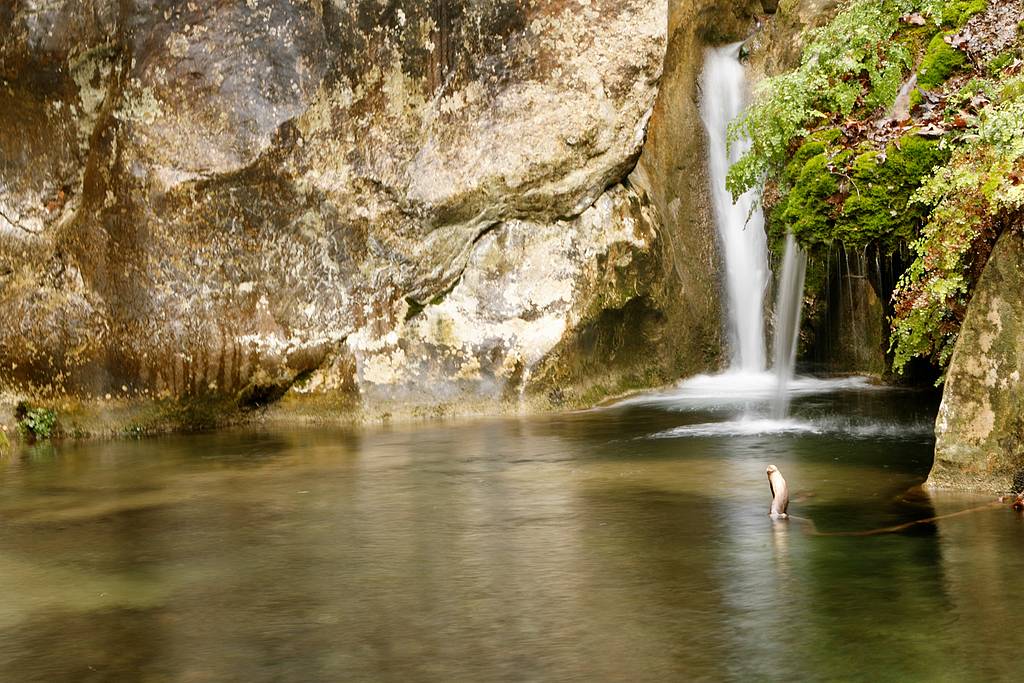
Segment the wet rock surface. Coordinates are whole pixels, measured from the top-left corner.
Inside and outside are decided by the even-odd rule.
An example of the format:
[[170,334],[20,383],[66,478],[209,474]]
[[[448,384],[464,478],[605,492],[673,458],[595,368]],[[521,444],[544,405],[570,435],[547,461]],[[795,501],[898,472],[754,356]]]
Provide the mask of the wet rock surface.
[[828,23],[840,9],[840,3],[836,0],[784,0],[780,2],[765,2],[765,7],[771,11],[771,16],[764,21],[762,27],[750,37],[744,46],[749,53],[749,71],[751,80],[755,82],[765,77],[774,76],[799,65],[805,31],[821,27]]
[[[701,151],[699,121],[690,116],[706,24],[743,26],[750,9],[729,6],[725,24],[712,2],[669,8],[658,0],[487,0],[483,2],[255,0],[219,3],[91,0],[87,2],[16,2],[0,9],[0,312],[0,387],[7,396],[69,402],[85,414],[95,402],[173,402],[171,422],[207,421],[202,411],[319,405],[327,412],[490,411],[531,399],[541,406],[578,404],[715,366],[718,352],[717,285],[701,158],[678,156]],[[630,354],[617,353],[616,337],[629,340]],[[659,89],[667,63],[672,92]],[[672,126],[686,127],[666,151]],[[684,120],[666,112],[685,101]],[[662,146],[646,152],[645,139]]]
[[936,457],[928,482],[933,487],[1019,492],[1024,489],[1024,305],[1019,294],[1024,290],[1024,238],[1019,231],[1010,231],[1000,238],[983,273],[969,307],[947,375],[942,402],[936,424]]

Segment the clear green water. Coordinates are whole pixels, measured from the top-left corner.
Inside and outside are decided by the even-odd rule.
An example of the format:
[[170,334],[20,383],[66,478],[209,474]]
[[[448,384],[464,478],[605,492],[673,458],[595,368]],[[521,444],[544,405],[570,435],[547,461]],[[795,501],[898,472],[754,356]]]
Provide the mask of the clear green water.
[[[765,465],[778,464],[795,494],[791,512],[814,519],[823,530],[867,529],[961,509],[988,498],[906,493],[924,479],[930,464],[932,403],[913,393],[860,389],[797,398],[795,431],[762,433],[745,423],[716,428],[739,412],[736,404],[704,407],[667,400],[566,416],[351,431],[328,430],[248,431],[148,440],[41,446],[0,463],[0,681],[545,681],[782,680],[1005,680],[1019,675],[1024,607],[1024,526],[1019,515],[1000,508],[920,526],[899,534],[859,538],[810,537],[798,523],[771,523]],[[647,438],[688,424],[672,438]]]

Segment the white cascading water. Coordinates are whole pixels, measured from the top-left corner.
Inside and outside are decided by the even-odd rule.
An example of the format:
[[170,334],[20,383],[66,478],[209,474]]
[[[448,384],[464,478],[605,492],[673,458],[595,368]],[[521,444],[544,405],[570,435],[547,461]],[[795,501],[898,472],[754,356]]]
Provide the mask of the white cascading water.
[[806,254],[797,243],[792,233],[787,234],[781,274],[778,283],[775,313],[774,346],[774,363],[773,367],[777,380],[776,395],[773,402],[772,410],[774,419],[781,419],[787,416],[789,405],[789,385],[795,371],[795,362],[801,317],[803,293],[807,260]]
[[728,124],[743,112],[746,90],[745,71],[739,60],[740,43],[707,50],[702,81],[701,115],[709,136],[709,163],[715,214],[724,257],[730,366],[723,374],[695,376],[664,392],[654,392],[627,399],[617,405],[638,404],[664,406],[676,411],[726,411],[735,416],[730,420],[684,425],[651,435],[652,438],[669,438],[799,432],[818,433],[848,429],[855,434],[862,426],[789,418],[788,411],[791,396],[868,389],[865,378],[820,379],[809,377],[793,377],[807,257],[792,236],[788,236],[776,303],[774,365],[770,373],[767,368],[764,316],[765,299],[770,276],[767,245],[763,218],[755,193],[744,194],[736,203],[726,188],[727,169],[748,149],[749,143],[737,140],[729,151],[727,139]]
[[743,112],[746,101],[746,73],[739,59],[741,43],[707,49],[701,83],[702,91],[701,114],[709,139],[709,167],[714,211],[724,257],[727,304],[727,330],[730,347],[730,372],[747,374],[762,373],[767,369],[764,327],[764,305],[769,279],[768,253],[762,212],[754,192],[748,192],[735,201],[726,187],[726,176],[730,166],[742,156],[749,146],[745,141],[736,141],[730,146],[727,141],[728,124]]

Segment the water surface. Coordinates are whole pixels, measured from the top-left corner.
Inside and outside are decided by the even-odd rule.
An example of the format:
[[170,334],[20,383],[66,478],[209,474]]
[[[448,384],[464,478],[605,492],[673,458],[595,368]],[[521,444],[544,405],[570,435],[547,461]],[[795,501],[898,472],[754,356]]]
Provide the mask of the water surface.
[[561,416],[358,430],[250,430],[216,434],[36,447],[0,463],[0,681],[380,681],[739,680],[998,680],[1018,674],[1024,594],[1021,516],[1001,508],[918,526],[902,533],[858,538],[809,536],[798,522],[774,523],[766,516],[770,499],[764,467],[779,465],[794,492],[791,510],[827,530],[867,529],[954,511],[989,499],[975,496],[927,497],[909,490],[924,480],[931,462],[933,401],[914,393],[874,389],[857,381],[821,386],[796,382],[793,417],[781,423],[759,417],[760,397],[711,388],[702,399],[700,382],[613,408]]

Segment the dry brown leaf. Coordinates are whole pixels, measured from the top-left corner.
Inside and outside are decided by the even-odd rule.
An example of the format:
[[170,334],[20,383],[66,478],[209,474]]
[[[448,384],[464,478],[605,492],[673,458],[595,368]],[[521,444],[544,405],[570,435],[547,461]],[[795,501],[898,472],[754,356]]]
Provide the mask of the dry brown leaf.
[[940,137],[947,132],[945,128],[935,123],[930,123],[917,131],[917,134],[923,137]]

